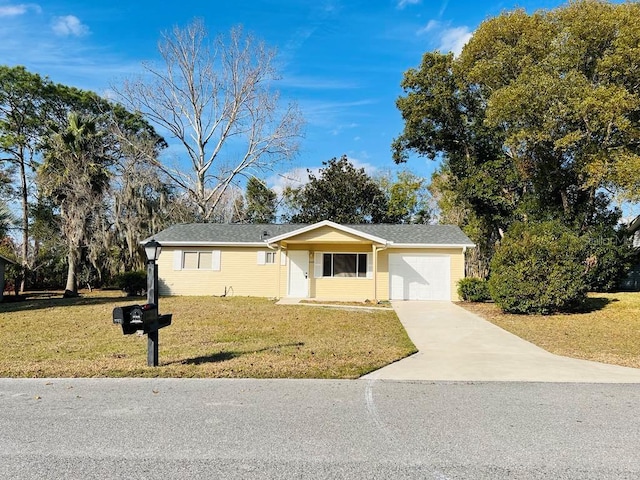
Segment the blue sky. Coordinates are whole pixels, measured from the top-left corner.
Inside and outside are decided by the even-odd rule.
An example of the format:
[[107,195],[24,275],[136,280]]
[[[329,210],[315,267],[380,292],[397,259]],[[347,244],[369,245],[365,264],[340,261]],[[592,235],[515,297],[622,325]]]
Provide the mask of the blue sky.
[[[203,18],[211,34],[227,33],[231,27],[239,24],[277,50],[281,80],[275,84],[284,99],[297,102],[306,121],[305,136],[298,158],[280,169],[287,176],[305,168],[318,168],[324,160],[347,154],[356,165],[363,166],[371,173],[397,169],[391,159],[390,144],[404,127],[394,102],[401,93],[400,82],[404,71],[419,64],[423,53],[434,49],[457,52],[482,21],[505,10],[522,7],[529,11],[561,5],[560,1],[530,0],[511,1],[399,0],[319,0],[161,1],[82,0],[21,2],[0,0],[0,62],[11,66],[20,65],[58,82],[106,94],[125,77],[140,73],[140,62],[158,60],[157,45],[160,34],[176,25],[184,26],[197,16]],[[435,163],[423,158],[412,158],[406,167],[423,176],[429,176],[436,167]],[[267,179],[272,187],[280,181],[278,175]]]

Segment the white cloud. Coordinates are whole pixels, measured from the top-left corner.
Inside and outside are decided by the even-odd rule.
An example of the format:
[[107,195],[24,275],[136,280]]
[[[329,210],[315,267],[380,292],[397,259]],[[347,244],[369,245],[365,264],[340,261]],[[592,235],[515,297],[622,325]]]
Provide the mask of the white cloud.
[[[301,187],[309,182],[309,173],[317,177],[321,176],[319,171],[327,166],[322,165],[318,166],[303,168],[295,168],[291,170],[273,175],[265,180],[268,186],[280,196],[284,189],[289,186],[294,188]],[[375,166],[369,163],[347,155],[348,160],[358,169],[363,168],[368,175],[373,176],[379,169]],[[365,152],[361,152],[362,156],[367,156]],[[335,157],[339,159],[342,155]]]
[[434,20],[430,20],[427,25],[417,32],[418,35],[423,35],[429,33],[433,36],[438,44],[438,50],[442,52],[451,52],[458,56],[461,52],[465,44],[469,41],[473,34],[467,26],[453,27],[449,27],[441,22]]
[[419,34],[429,32],[438,29],[441,25],[439,21],[435,20],[430,20],[425,27],[418,32]]
[[444,30],[441,36],[439,50],[446,52],[452,52],[457,56],[461,53],[464,46],[472,38],[472,32],[465,26],[457,27]]
[[331,131],[335,129],[335,125],[341,123],[340,120],[346,115],[353,115],[353,111],[359,111],[361,107],[368,106],[377,103],[374,99],[367,99],[347,101],[327,101],[309,98],[300,102],[301,107],[305,119],[308,124],[322,127]]
[[319,77],[291,75],[287,75],[278,81],[278,85],[293,88],[327,90],[336,90],[355,89],[359,87],[359,84],[355,81],[347,81],[340,79],[333,79]]
[[[353,164],[356,169],[364,168],[365,172],[370,176],[374,176],[378,172],[379,168],[372,164],[350,156],[351,155],[347,155],[348,160]],[[365,157],[369,157],[366,152],[361,152],[359,153]]]
[[397,4],[397,8],[402,9],[408,5],[415,5],[421,3],[421,0],[399,0]]
[[23,15],[27,13],[30,10],[36,11],[37,13],[41,13],[41,8],[36,4],[16,4],[14,5],[8,5],[0,6],[0,17],[11,17]]
[[440,16],[442,16],[446,10],[449,2],[449,0],[444,0],[441,6],[439,13]]
[[338,125],[330,131],[331,135],[336,136],[340,134],[345,130],[357,128],[359,125],[356,123],[352,123],[348,124],[342,124]]
[[[286,187],[291,187],[296,188],[305,185],[309,180],[309,173],[306,168],[295,168],[295,169],[274,175],[266,179],[266,184],[280,196]],[[319,167],[309,168],[309,172],[317,176],[319,172]]]
[[53,23],[52,28],[55,34],[61,36],[75,36],[79,37],[84,36],[90,33],[89,28],[85,25],[75,16],[71,15],[66,15],[68,16],[55,17]]

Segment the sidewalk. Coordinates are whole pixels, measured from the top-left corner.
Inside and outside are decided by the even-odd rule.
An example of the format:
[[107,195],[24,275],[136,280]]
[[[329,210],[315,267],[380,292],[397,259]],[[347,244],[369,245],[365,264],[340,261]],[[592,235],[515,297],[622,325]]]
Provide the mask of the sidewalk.
[[640,383],[640,369],[635,369],[564,357],[552,354],[486,321],[480,317],[450,302],[423,302],[406,301],[393,303],[393,307],[411,339],[418,349],[418,353],[362,377],[366,379],[457,381],[507,381],[552,382],[616,383]]

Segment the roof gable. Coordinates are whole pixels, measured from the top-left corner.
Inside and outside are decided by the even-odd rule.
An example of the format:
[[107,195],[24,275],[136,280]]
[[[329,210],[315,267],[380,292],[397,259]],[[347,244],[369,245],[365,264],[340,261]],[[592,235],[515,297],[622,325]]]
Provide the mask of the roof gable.
[[[324,232],[329,231],[335,231],[343,233],[347,238],[354,237],[376,243],[385,244],[386,240],[382,238],[360,231],[356,229],[327,220],[310,225],[302,226],[301,228],[283,234],[273,238],[269,239],[269,243],[275,243],[286,240],[291,240],[297,237],[310,241],[315,240],[322,241],[322,237],[328,237]],[[304,235],[311,232],[319,234],[317,236],[311,235]]]

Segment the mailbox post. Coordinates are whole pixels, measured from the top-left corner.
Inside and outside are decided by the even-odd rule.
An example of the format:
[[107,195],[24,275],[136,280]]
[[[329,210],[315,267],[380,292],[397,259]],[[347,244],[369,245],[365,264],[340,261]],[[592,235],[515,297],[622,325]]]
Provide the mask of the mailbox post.
[[[158,305],[158,278],[157,261],[161,251],[161,244],[153,239],[146,243],[144,247],[147,258],[147,304]],[[156,330],[148,332],[148,343],[147,362],[148,366],[158,366],[159,352],[159,330]]]
[[116,307],[113,311],[113,322],[122,326],[123,334],[128,335],[141,332],[147,335],[148,350],[147,355],[147,366],[158,366],[159,348],[159,329],[169,326],[172,320],[172,314],[166,314],[160,315],[158,311],[158,277],[157,262],[162,246],[154,239],[144,245],[147,261],[147,303],[143,305],[135,305]]

